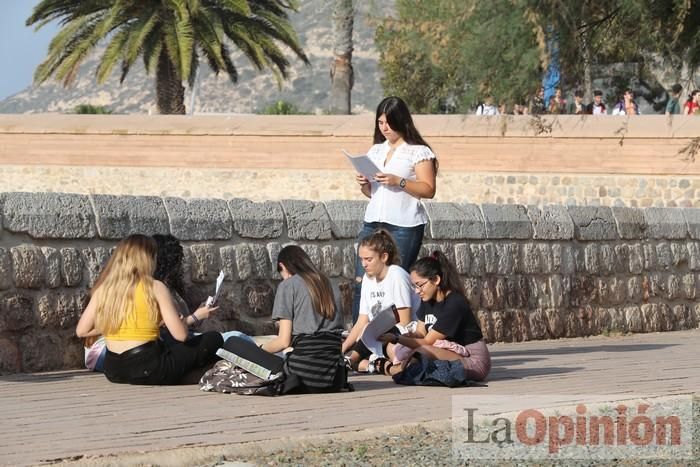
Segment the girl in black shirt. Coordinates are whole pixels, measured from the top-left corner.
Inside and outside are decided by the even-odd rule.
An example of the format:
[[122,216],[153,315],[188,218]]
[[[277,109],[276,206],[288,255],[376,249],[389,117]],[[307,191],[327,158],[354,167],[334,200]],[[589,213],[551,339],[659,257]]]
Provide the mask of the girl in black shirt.
[[380,339],[388,344],[387,353],[395,364],[388,363],[384,370],[390,374],[395,374],[403,370],[413,352],[419,352],[428,358],[436,360],[461,360],[470,380],[480,381],[486,378],[491,369],[491,358],[477,321],[467,301],[456,269],[442,252],[436,251],[429,256],[419,259],[411,268],[410,274],[414,289],[421,299],[421,304],[417,312],[418,324],[415,333],[400,336],[385,334]]

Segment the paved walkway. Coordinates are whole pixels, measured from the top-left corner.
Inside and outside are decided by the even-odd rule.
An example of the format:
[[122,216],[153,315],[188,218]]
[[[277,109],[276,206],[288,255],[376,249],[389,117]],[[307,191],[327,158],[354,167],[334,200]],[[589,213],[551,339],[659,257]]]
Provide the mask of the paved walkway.
[[[112,385],[102,375],[79,371],[0,377],[0,463],[4,465],[36,464],[83,456],[148,452],[195,446],[233,445],[246,442],[346,432],[429,421],[450,420],[452,395],[541,394],[563,395],[552,402],[559,405],[569,395],[573,401],[579,394],[609,394],[619,401],[631,395],[653,396],[700,391],[700,330],[678,332],[491,345],[494,369],[487,387],[458,388],[402,387],[381,376],[354,376],[355,393],[289,396],[269,398],[202,393],[192,386],[170,387],[136,387]],[[490,408],[494,411],[512,410],[513,406]]]

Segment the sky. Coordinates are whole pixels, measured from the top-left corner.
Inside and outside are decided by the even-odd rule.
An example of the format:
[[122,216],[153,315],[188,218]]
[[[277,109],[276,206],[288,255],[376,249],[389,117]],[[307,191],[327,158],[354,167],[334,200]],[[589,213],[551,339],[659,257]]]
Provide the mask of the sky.
[[33,27],[25,27],[25,21],[30,15],[34,6],[38,4],[38,0],[0,0],[0,62],[4,71],[0,74],[0,100],[18,92],[30,85],[35,67],[41,62],[46,55],[49,42],[59,29],[56,23],[47,24],[36,33]]

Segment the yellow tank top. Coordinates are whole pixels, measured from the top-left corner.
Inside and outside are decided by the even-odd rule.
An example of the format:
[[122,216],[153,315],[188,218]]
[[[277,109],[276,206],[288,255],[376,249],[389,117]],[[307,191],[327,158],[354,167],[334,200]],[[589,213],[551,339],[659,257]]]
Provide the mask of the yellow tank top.
[[120,341],[132,340],[139,341],[152,341],[157,339],[159,335],[159,331],[158,322],[149,321],[149,308],[143,283],[139,283],[135,288],[133,300],[134,306],[132,312],[127,313],[126,317],[117,333],[104,336],[108,339]]

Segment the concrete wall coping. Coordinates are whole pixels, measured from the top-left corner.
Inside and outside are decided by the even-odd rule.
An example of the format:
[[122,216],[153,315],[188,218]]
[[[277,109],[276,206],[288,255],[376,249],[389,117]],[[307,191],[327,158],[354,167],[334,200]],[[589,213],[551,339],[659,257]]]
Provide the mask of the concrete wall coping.
[[[8,192],[0,194],[0,242],[4,232],[27,234],[36,239],[94,239],[115,240],[133,233],[154,234],[171,234],[184,241],[227,240],[234,238],[300,240],[322,240],[354,238],[361,227],[365,201],[339,200],[322,203],[302,200],[290,200],[255,202],[244,199],[187,199],[171,197],[95,195]],[[470,239],[555,240],[603,241],[657,239],[677,240],[684,239],[700,240],[700,210],[696,208],[613,208],[597,206],[536,206],[487,204],[425,203],[430,220],[425,238],[439,240]]]
[[[48,113],[38,114],[0,115],[0,133],[11,134],[83,134],[106,135],[179,135],[270,136],[278,137],[295,136],[365,137],[372,134],[374,122],[373,114],[338,116],[295,115],[290,116],[240,115],[153,116],[145,115],[69,115]],[[469,115],[415,115],[415,121],[422,134],[427,137],[553,137],[557,138],[578,137],[591,137],[617,139],[623,136],[627,139],[642,138],[692,138],[700,135],[700,119],[689,116],[648,115],[637,117],[613,116],[587,116],[565,115],[536,117],[507,115],[489,117]]]

